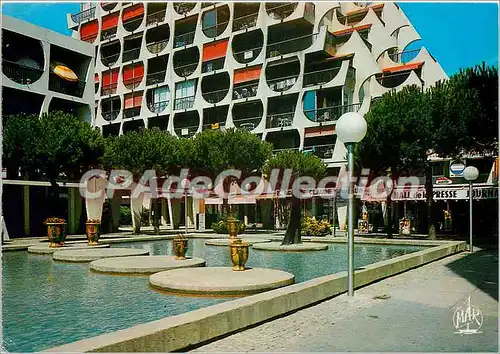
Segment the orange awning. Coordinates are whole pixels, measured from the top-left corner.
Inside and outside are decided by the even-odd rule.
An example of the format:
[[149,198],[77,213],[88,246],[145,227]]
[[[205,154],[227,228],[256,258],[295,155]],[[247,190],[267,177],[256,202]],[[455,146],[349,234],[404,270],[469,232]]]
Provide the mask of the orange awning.
[[223,40],[211,43],[204,44],[203,48],[203,52],[202,61],[204,62],[220,58],[227,56],[226,55],[228,44],[229,39],[225,39]]
[[125,22],[127,21],[143,15],[144,13],[144,7],[142,3],[125,8],[123,11],[122,21]]
[[326,136],[335,134],[335,130],[334,126],[326,126],[324,127],[318,127],[306,128],[305,131],[305,138],[309,138],[322,136]]
[[71,69],[64,65],[59,63],[55,63],[57,64],[53,64],[53,68],[52,70],[54,74],[65,80],[75,82],[79,80],[77,75]]
[[372,24],[368,24],[360,26],[359,26],[342,30],[341,30],[334,32],[333,33],[334,36],[339,36],[346,35],[350,34],[355,31],[360,31],[371,28]]
[[142,102],[142,92],[140,93],[133,93],[125,95],[124,100],[124,107],[125,109],[132,108],[140,107]]
[[144,74],[144,65],[141,63],[136,63],[135,65],[129,66],[123,68],[123,80],[125,81],[136,78],[142,78]]
[[104,16],[102,19],[102,30],[105,30],[113,28],[118,26],[119,14],[119,12]]
[[102,73],[102,83],[103,87],[109,86],[110,85],[117,84],[118,80],[119,72],[119,68],[117,68],[115,69],[106,71]]
[[237,70],[234,73],[233,83],[236,84],[249,81],[258,80],[260,77],[261,69],[261,65],[256,65],[258,66],[254,66]]
[[424,63],[425,62],[416,62],[418,63],[414,63],[408,64],[395,66],[382,69],[383,73],[393,73],[402,71],[406,71],[418,69],[422,67]]
[[99,24],[97,20],[93,20],[93,21],[86,23],[82,24],[80,31],[80,36],[81,40],[86,41],[90,41],[90,42],[94,41],[98,34],[99,30]]
[[382,4],[379,4],[372,6],[367,7],[362,9],[351,11],[346,13],[346,16],[350,16],[360,14],[364,12],[367,12],[370,8],[374,10],[375,11],[383,8],[384,6],[383,2]]

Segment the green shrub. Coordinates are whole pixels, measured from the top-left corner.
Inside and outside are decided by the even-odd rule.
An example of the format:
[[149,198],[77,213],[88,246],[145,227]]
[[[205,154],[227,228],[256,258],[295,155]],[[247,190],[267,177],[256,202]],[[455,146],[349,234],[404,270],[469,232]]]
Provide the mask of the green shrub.
[[129,207],[125,206],[120,206],[119,224],[122,225],[132,225],[132,219],[131,210]]
[[302,218],[301,223],[301,235],[314,236],[318,237],[319,236],[325,236],[331,234],[332,230],[332,226],[329,222],[325,220],[321,221],[317,221],[314,217],[305,216],[307,217]]
[[[228,234],[227,221],[228,218],[235,218],[235,216],[233,215],[221,215],[219,221],[212,223],[211,227],[214,232],[218,234]],[[243,234],[246,228],[246,227],[244,223],[245,222],[240,221],[239,223],[239,227],[238,234]]]

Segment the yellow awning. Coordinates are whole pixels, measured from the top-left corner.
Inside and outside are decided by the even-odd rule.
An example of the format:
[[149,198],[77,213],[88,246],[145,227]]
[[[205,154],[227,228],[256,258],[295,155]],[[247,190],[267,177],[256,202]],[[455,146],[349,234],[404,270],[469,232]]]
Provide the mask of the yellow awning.
[[70,81],[75,82],[79,80],[78,77],[71,69],[64,65],[60,64],[56,64],[53,69],[53,71],[55,74],[63,79]]

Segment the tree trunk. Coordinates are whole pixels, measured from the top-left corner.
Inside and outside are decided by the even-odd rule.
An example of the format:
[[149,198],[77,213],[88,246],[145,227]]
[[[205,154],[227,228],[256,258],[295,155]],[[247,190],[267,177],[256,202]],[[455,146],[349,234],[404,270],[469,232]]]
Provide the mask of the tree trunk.
[[432,174],[432,170],[431,166],[429,162],[426,162],[425,174],[426,182],[425,180],[426,198],[427,215],[428,233],[429,237],[432,241],[436,239],[436,230],[434,222],[433,213],[433,193]]
[[60,215],[61,207],[60,209],[59,192],[59,186],[55,178],[50,178],[50,182],[51,186],[49,189],[49,193],[51,202],[49,208],[51,216],[58,217],[63,217],[63,215]]
[[286,233],[282,243],[282,245],[298,244],[301,243],[301,199],[292,196],[292,203],[291,210]]

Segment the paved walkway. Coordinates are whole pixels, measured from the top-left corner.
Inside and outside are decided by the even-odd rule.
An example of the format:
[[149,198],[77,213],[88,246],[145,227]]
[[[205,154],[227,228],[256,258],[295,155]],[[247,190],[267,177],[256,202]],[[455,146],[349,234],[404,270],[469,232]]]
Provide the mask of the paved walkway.
[[[357,290],[353,299],[345,294],[290,315],[241,332],[198,348],[194,352],[334,352],[357,351],[367,352],[404,351],[453,351],[457,352],[478,351],[498,351],[498,253],[491,251],[478,251],[473,254],[464,253],[446,258]],[[466,335],[455,334],[456,329],[453,325],[453,315],[456,308],[464,304],[470,294],[471,304],[481,309],[483,317],[482,333]]]

